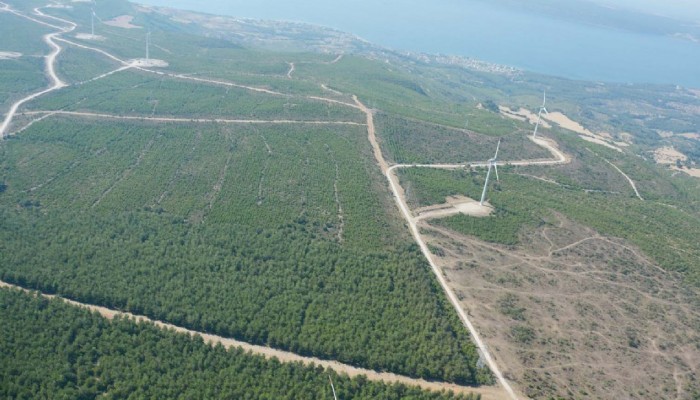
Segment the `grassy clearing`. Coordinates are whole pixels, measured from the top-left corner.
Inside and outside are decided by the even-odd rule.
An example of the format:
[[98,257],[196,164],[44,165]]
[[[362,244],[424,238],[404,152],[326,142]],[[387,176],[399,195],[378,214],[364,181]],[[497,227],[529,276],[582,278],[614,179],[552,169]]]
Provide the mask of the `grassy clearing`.
[[[696,239],[700,233],[700,221],[695,213],[649,201],[643,202],[628,192],[623,194],[586,193],[577,188],[565,187],[510,173],[508,168],[502,168],[500,183],[494,183],[489,192],[489,201],[497,210],[494,217],[486,219],[473,218],[461,215],[438,220],[433,223],[488,241],[512,245],[519,242],[518,238],[523,229],[546,224],[552,212],[558,212],[586,226],[590,226],[602,234],[626,239],[640,248],[664,268],[684,273],[688,281],[696,285],[700,284],[700,271],[695,261],[699,256]],[[457,172],[414,169],[402,174],[402,184],[410,188],[416,205],[425,205],[453,194],[461,188],[466,195],[473,197],[480,193],[480,186],[483,182],[483,174],[476,175],[464,172]]]

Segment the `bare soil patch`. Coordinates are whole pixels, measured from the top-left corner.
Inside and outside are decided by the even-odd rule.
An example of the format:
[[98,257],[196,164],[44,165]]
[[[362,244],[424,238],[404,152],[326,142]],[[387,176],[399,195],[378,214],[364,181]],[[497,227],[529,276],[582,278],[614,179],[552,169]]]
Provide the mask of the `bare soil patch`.
[[696,168],[682,168],[672,167],[673,170],[682,172],[694,177],[700,178],[700,169]]
[[677,160],[683,161],[687,160],[687,156],[679,151],[672,147],[664,147],[657,149],[654,153],[654,158],[657,164],[670,165],[675,164]]
[[103,41],[106,39],[104,36],[96,35],[85,33],[79,33],[74,36],[78,39],[84,40],[88,40]]
[[22,55],[21,53],[15,52],[10,52],[0,51],[0,60],[4,60],[20,58]]
[[613,145],[606,141],[597,137],[588,136],[584,135],[579,135],[580,138],[584,140],[589,142],[598,144],[620,152],[622,152],[622,149],[614,145]]
[[[515,111],[507,107],[499,106],[500,113],[505,117],[525,122],[526,121],[532,124],[536,124],[538,119],[538,115],[524,108],[520,108],[519,110]],[[547,128],[551,128],[551,125],[545,120],[540,121],[540,126]]]
[[126,29],[139,29],[143,27],[135,25],[131,23],[135,17],[128,15],[123,15],[114,18],[114,19],[108,21],[104,21],[105,24],[111,26]]
[[617,151],[622,152],[620,146],[625,147],[629,144],[622,142],[615,142],[610,134],[606,132],[601,132],[595,133],[587,129],[577,122],[572,120],[567,116],[560,112],[552,112],[542,117],[566,129],[579,134],[582,139],[594,143],[599,144]]
[[690,139],[693,139],[700,140],[700,133],[686,133],[682,134],[677,135],[683,137]]
[[461,214],[477,217],[488,217],[495,211],[493,207],[488,204],[480,205],[479,201],[463,196],[451,196],[446,198],[446,203],[425,207],[418,209],[413,212],[416,220],[425,220],[437,218],[443,218],[452,215]]
[[486,243],[423,223],[423,236],[431,247],[441,249],[436,260],[465,309],[473,320],[508,379],[517,383],[518,388],[533,399],[547,399],[551,397],[617,399],[691,399],[700,388],[700,291],[682,283],[681,277],[663,270],[646,259],[637,249],[618,239],[604,237],[589,229],[557,216],[558,220],[522,237],[522,245],[514,248]]
[[138,59],[130,60],[130,64],[136,67],[147,68],[164,68],[169,66],[169,63],[167,61],[156,59],[145,59],[141,58],[143,59]]

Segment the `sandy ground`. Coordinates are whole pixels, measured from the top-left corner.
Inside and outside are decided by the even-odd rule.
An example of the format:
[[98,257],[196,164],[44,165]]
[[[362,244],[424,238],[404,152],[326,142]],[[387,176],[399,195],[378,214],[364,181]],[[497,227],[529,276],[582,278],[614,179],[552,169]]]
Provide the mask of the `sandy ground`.
[[657,164],[670,165],[675,165],[677,160],[686,161],[688,157],[684,154],[672,147],[668,146],[657,149],[654,153],[654,158]]
[[131,24],[134,18],[133,16],[127,15],[122,15],[108,21],[104,21],[104,24],[115,27],[126,29],[139,29],[143,27]]
[[[252,344],[224,337],[198,332],[138,315],[118,311],[103,307],[96,306],[65,299],[53,295],[39,294],[48,298],[58,298],[71,305],[87,309],[97,313],[106,319],[112,319],[118,316],[127,317],[136,321],[151,323],[160,328],[202,337],[204,341],[212,345],[221,344],[227,348],[236,347],[268,358],[276,358],[283,362],[299,362],[306,365],[315,365],[330,368],[339,373],[345,373],[351,377],[366,376],[369,380],[390,383],[400,383],[411,386],[417,386],[423,389],[435,391],[446,390],[451,390],[457,393],[476,393],[481,394],[483,400],[500,400],[504,398],[498,389],[489,387],[473,388],[437,382],[430,382],[420,379],[416,379],[393,374],[359,368],[333,361],[301,356],[293,353]],[[30,292],[20,287],[0,281],[0,288],[12,288]]]
[[458,214],[462,214],[477,217],[489,217],[495,210],[490,204],[480,205],[479,201],[463,196],[452,196],[446,198],[446,203],[416,209],[413,213],[416,221],[438,218],[442,218]]
[[[519,121],[528,122],[531,124],[536,124],[538,119],[538,115],[524,108],[514,111],[507,107],[503,106],[499,106],[499,109],[502,115],[508,118],[514,119]],[[543,120],[539,122],[541,127],[549,129],[552,126],[546,121],[544,121],[544,114],[543,116]]]
[[583,135],[579,135],[580,138],[586,141],[593,143],[595,143],[619,152],[624,152],[620,148],[598,137],[595,137]]
[[700,133],[686,133],[682,134],[677,135],[683,137],[690,139],[693,139],[700,140]]
[[577,122],[574,121],[564,114],[560,112],[553,112],[544,115],[542,117],[568,130],[578,133],[582,139],[594,143],[607,147],[620,152],[624,151],[619,147],[626,147],[630,144],[622,142],[615,142],[610,134],[605,132],[595,133],[587,129]]
[[14,59],[19,58],[22,56],[22,53],[14,52],[8,52],[0,51],[0,60]]
[[612,138],[609,134],[605,133],[596,134],[585,128],[580,124],[572,120],[561,112],[552,112],[547,115],[543,115],[543,119],[544,118],[557,124],[564,128],[583,135],[594,137],[600,137],[606,140],[611,140]]
[[700,178],[700,169],[694,168],[685,168],[681,169],[674,167],[670,168],[673,170],[682,172],[694,177]]
[[90,34],[88,33],[79,33],[74,36],[78,39],[84,40],[88,40],[103,41],[107,39],[103,36]]
[[133,59],[128,62],[136,67],[147,68],[164,68],[169,66],[169,63],[163,60],[155,59],[151,59],[140,58],[138,59]]

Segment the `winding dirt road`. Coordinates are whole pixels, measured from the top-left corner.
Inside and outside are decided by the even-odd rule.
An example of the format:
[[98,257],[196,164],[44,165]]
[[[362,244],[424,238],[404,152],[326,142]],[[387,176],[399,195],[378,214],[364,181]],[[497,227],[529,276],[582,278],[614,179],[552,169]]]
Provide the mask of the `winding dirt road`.
[[59,35],[73,31],[78,26],[72,22],[49,16],[41,12],[39,8],[34,9],[35,14],[44,17],[55,19],[68,24],[68,27],[61,28],[27,16],[13,10],[6,4],[2,3],[4,7],[1,11],[6,12],[10,12],[16,15],[29,19],[33,21],[59,30],[60,31],[48,34],[43,37],[44,42],[50,46],[52,50],[46,57],[46,73],[52,82],[50,87],[19,100],[12,105],[9,110],[0,126],[0,139],[4,138],[7,130],[15,115],[19,107],[24,104],[43,95],[60,89],[67,86],[57,75],[55,69],[55,62],[62,49],[54,40]]

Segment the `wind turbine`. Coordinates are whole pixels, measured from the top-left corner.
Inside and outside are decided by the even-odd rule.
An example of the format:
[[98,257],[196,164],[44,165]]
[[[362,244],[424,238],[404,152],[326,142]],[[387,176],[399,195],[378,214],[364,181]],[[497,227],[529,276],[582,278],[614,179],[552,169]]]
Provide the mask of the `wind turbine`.
[[497,166],[497,159],[498,153],[500,146],[501,140],[499,139],[494,157],[488,160],[488,170],[485,183],[480,201],[480,205],[483,206],[486,196],[488,186],[491,172],[492,168],[494,169],[496,174],[497,180],[500,180],[498,175]]
[[91,34],[94,38],[95,34],[95,30],[94,26],[95,14],[94,8],[93,7],[91,14]]
[[338,400],[336,394],[332,380],[331,376],[329,374],[329,379],[331,386],[334,398],[334,400]]
[[546,90],[544,93],[542,106],[540,107],[538,115],[538,118],[534,132],[533,137],[536,137],[539,125],[540,125],[542,115],[543,111],[548,116],[548,112],[545,106],[546,104]]
[[150,59],[149,50],[151,33],[150,28],[147,33],[146,40],[146,60],[148,61]]

